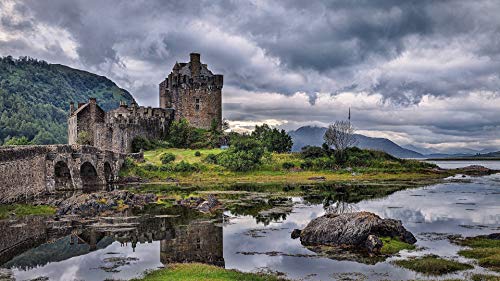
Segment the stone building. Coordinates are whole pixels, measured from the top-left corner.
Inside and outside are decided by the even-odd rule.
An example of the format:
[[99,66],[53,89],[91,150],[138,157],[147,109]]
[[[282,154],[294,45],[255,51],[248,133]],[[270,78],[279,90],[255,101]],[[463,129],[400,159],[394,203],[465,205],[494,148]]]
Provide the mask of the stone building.
[[71,102],[68,123],[68,144],[85,144],[94,146],[100,149],[123,153],[128,153],[132,151],[132,141],[139,136],[149,139],[160,139],[166,136],[172,120],[186,119],[194,127],[206,129],[210,129],[213,122],[217,122],[218,129],[222,128],[222,96],[223,76],[213,74],[200,60],[200,54],[190,53],[190,63],[176,63],[168,77],[160,85],[160,108],[142,107],[133,102],[130,106],[122,104],[116,109],[106,112],[98,105],[95,98],[90,98],[88,103],[79,103],[77,109]]
[[200,60],[200,54],[196,53],[190,53],[190,62],[186,63],[176,63],[172,71],[168,76],[159,86],[160,108],[171,108],[175,110],[175,120],[186,119],[192,125],[199,128],[209,129],[215,120],[220,130],[222,123],[222,97],[223,75],[213,74],[208,68],[206,64],[202,64]]
[[83,104],[79,104],[77,109],[70,103],[70,115],[68,119],[68,140],[69,144],[81,144],[82,140],[86,144],[91,145],[103,150],[108,150],[121,153],[128,153],[132,151],[132,142],[138,136],[149,139],[160,139],[166,136],[170,123],[173,119],[174,112],[173,109],[169,109],[145,107],[139,106],[134,102],[129,106],[125,104],[121,104],[118,108],[107,112],[100,108],[95,98],[91,98],[88,103]]

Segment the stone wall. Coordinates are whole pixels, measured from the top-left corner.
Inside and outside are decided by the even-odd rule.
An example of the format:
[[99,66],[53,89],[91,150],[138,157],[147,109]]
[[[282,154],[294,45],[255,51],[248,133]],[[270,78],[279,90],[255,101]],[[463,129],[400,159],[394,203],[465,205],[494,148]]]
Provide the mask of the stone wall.
[[[105,185],[111,182],[117,175],[125,159],[125,155],[99,149],[91,146],[65,145],[37,145],[33,146],[8,146],[0,148],[0,203],[12,202],[30,198],[59,190],[72,190],[81,189],[93,184]],[[82,174],[82,168],[84,163],[91,168],[91,175]]]

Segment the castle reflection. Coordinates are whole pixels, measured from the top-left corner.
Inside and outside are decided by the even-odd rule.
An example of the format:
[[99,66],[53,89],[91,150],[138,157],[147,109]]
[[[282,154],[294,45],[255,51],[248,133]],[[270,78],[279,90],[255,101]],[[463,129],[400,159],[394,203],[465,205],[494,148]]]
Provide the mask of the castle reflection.
[[[101,218],[96,222],[86,225],[72,228],[54,235],[46,235],[55,232],[51,230],[49,225],[46,229],[40,225],[38,227],[43,229],[43,239],[37,241],[36,245],[31,244],[31,248],[25,243],[20,243],[19,239],[12,239],[16,234],[5,236],[0,236],[0,244],[3,248],[0,252],[11,253],[10,257],[4,259],[2,267],[13,268],[24,270],[44,266],[50,263],[69,259],[76,256],[86,255],[97,250],[106,248],[112,244],[117,242],[126,247],[130,246],[134,251],[142,244],[159,240],[159,248],[160,260],[162,264],[196,262],[209,264],[224,267],[223,250],[223,231],[222,226],[216,224],[212,221],[193,219],[188,221],[177,216],[159,216],[123,217],[115,217]],[[18,232],[24,236],[24,240],[31,240],[30,231],[21,227],[9,228],[13,232]],[[30,224],[25,224],[27,228]]]

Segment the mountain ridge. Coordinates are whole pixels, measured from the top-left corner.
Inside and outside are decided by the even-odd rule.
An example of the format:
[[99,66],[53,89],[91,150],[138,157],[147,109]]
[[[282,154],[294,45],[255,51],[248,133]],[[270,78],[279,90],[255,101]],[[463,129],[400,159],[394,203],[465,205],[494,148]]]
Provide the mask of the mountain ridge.
[[[365,135],[355,134],[357,142],[356,146],[360,148],[380,150],[384,151],[396,157],[403,158],[426,158],[423,154],[402,147],[388,139],[384,138],[376,138],[364,136]],[[308,126],[304,126],[288,132],[292,138],[294,142],[292,149],[292,151],[300,151],[301,148],[306,145],[310,145],[321,146],[323,142],[323,136],[327,129],[326,127]]]

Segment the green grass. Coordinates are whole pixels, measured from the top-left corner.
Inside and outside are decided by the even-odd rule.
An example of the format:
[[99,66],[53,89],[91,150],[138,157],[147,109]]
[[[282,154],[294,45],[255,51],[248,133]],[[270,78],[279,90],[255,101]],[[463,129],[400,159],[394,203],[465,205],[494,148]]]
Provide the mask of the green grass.
[[431,255],[418,258],[412,258],[405,260],[398,260],[394,262],[397,265],[417,272],[432,275],[440,275],[454,272],[464,270],[472,269],[474,267],[472,265],[444,259],[434,255]]
[[[157,165],[161,165],[161,161],[160,159],[161,155],[168,152],[177,156],[174,162],[186,161],[190,163],[198,163],[202,161],[208,154],[218,154],[222,152],[222,149],[196,149],[198,150],[190,149],[186,149],[170,148],[168,149],[159,149],[147,151],[144,152],[144,157],[146,161]],[[195,156],[195,151],[199,151],[201,153],[200,157]]]
[[214,266],[196,263],[192,263],[188,264],[169,264],[168,268],[155,271],[148,273],[143,279],[133,279],[137,281],[141,280],[148,281],[178,280],[193,281],[203,280],[216,281],[236,280],[241,281],[268,281],[285,280],[271,275],[248,273],[244,273],[234,270],[226,270],[226,269]]
[[474,281],[500,281],[500,276],[489,275],[481,274],[476,274],[471,277],[471,280]]
[[42,205],[37,206],[22,204],[9,204],[7,205],[0,205],[0,219],[4,219],[9,217],[9,215],[14,214],[18,217],[21,217],[29,215],[51,215],[55,213],[55,208],[50,206]]
[[[404,167],[392,168],[357,167],[353,169],[355,176],[350,171],[342,170],[335,171],[331,170],[302,170],[296,168],[292,171],[283,168],[283,162],[293,163],[298,168],[304,160],[296,153],[270,154],[262,160],[262,164],[258,169],[247,172],[232,172],[218,165],[202,162],[208,154],[219,154],[224,150],[218,149],[187,149],[163,148],[144,152],[145,162],[120,171],[120,176],[137,176],[155,182],[164,182],[166,178],[175,178],[180,184],[209,184],[247,183],[251,182],[260,183],[312,183],[310,177],[324,176],[327,182],[394,181],[400,180],[407,181],[417,181],[429,179],[440,179],[452,175],[445,173],[437,173],[419,168]],[[174,164],[182,161],[199,166],[199,171],[191,172],[176,172],[161,170],[161,163],[160,156],[165,153],[173,153],[176,157]],[[201,157],[195,156],[195,151],[200,151]]]
[[496,240],[490,239],[483,237],[471,237],[459,242],[461,245],[470,247],[472,249],[467,249],[459,251],[459,255],[461,255],[467,258],[470,258],[478,260],[478,264],[483,267],[499,272],[500,272],[500,240]]
[[386,237],[380,237],[381,241],[383,242],[383,246],[381,249],[381,253],[384,254],[390,255],[395,254],[404,249],[411,250],[415,249],[417,247],[414,245],[403,242],[396,238]]

